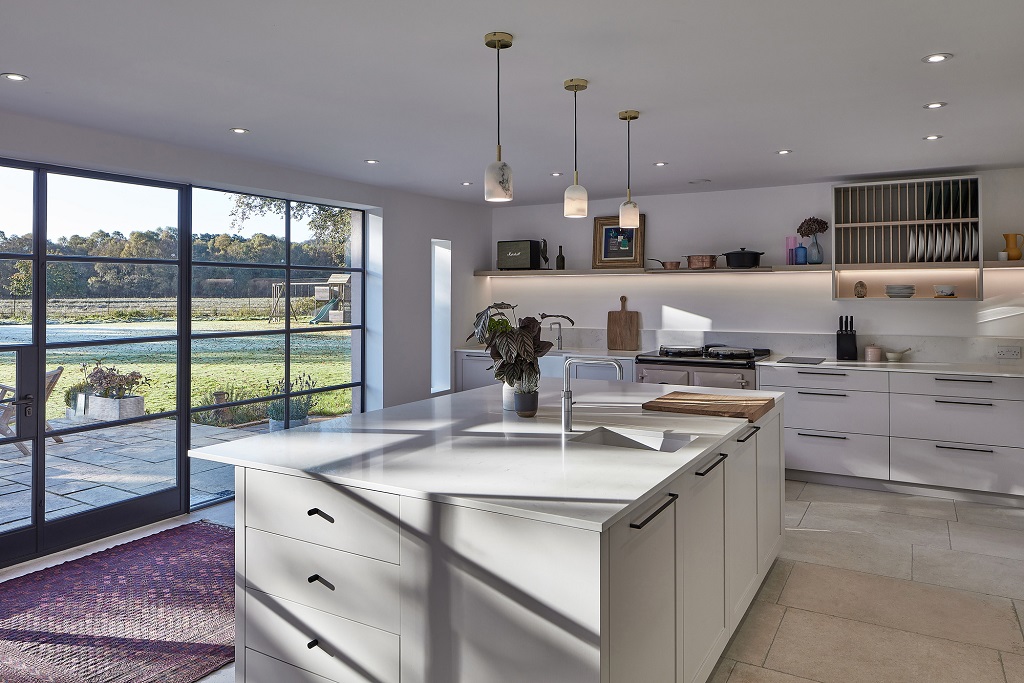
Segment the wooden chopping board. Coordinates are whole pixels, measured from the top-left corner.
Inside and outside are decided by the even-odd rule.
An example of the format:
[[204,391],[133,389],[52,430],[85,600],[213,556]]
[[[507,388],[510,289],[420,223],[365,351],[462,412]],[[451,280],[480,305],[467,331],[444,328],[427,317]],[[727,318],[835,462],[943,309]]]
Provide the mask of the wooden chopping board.
[[609,311],[608,315],[607,330],[608,350],[619,350],[634,351],[639,350],[640,338],[640,329],[639,312],[626,310],[626,296],[620,296],[621,308],[617,311]]
[[774,398],[705,394],[676,391],[642,404],[642,409],[710,416],[747,418],[751,423],[757,421],[774,407]]

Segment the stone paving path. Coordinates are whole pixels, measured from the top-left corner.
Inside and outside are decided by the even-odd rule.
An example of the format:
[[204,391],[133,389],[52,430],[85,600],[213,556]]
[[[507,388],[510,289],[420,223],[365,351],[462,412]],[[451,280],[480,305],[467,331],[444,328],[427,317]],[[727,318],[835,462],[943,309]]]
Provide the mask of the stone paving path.
[[[45,508],[48,521],[171,487],[175,482],[175,420],[166,419],[81,433],[64,437],[64,444],[46,438],[45,451],[46,457]],[[0,446],[0,533],[30,524],[31,460],[13,445]],[[193,460],[191,464],[191,504],[195,505],[234,495],[234,467],[204,460]],[[192,424],[192,448],[230,441],[266,432],[266,425],[231,428]],[[63,420],[52,420],[55,430],[67,426]]]

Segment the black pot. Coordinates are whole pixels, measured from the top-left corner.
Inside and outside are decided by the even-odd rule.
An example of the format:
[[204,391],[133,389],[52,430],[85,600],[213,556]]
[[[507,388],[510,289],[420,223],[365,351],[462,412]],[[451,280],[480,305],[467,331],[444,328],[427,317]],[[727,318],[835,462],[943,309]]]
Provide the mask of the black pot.
[[517,392],[515,395],[515,411],[519,417],[534,417],[537,413],[539,401],[539,395],[537,392],[529,393],[521,393]]
[[728,252],[724,254],[727,260],[727,267],[736,269],[759,267],[760,257],[765,252],[748,251],[744,248],[739,249],[741,250]]

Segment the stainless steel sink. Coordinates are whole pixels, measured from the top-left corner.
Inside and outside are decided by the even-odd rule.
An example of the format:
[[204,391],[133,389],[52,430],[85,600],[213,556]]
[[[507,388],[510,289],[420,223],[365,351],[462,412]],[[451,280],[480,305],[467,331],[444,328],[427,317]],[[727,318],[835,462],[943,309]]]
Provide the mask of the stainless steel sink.
[[649,451],[674,452],[687,445],[695,439],[694,435],[671,432],[641,430],[622,428],[613,428],[602,426],[572,437],[568,441],[593,445],[600,445]]

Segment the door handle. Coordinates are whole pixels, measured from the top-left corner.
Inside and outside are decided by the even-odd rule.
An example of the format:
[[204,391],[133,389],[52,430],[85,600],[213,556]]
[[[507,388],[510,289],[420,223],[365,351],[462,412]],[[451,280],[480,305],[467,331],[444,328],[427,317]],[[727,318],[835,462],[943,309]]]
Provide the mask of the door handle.
[[832,376],[847,376],[847,373],[841,372],[832,372],[810,371],[799,371],[798,369],[797,374],[817,375]]
[[743,438],[737,439],[737,443],[743,443],[747,441],[755,434],[760,431],[761,427],[756,425],[753,425],[750,432],[747,433]]
[[935,399],[935,403],[977,406],[994,407],[994,403],[982,402],[977,402],[959,401],[953,400]]
[[724,453],[720,453],[718,459],[705,469],[694,472],[695,476],[700,476],[702,477],[707,475],[727,458],[728,454]]
[[935,377],[934,381],[951,382],[981,383],[986,383],[991,384],[995,382],[992,380],[973,379],[961,378],[953,378]]
[[819,434],[814,434],[802,432],[796,432],[800,436],[805,436],[810,437],[831,439],[838,440],[846,440],[849,438],[845,436],[839,436]]
[[678,494],[672,493],[667,493],[669,500],[668,500],[641,522],[637,523],[631,522],[629,526],[635,529],[642,529],[651,521],[674,502],[678,498]]
[[826,392],[804,391],[799,391],[796,393],[804,395],[822,396],[845,397],[849,396],[845,393],[830,393]]
[[994,450],[990,449],[972,448],[936,444],[936,448],[940,449],[949,450],[955,450],[972,452],[985,453],[994,453]]

